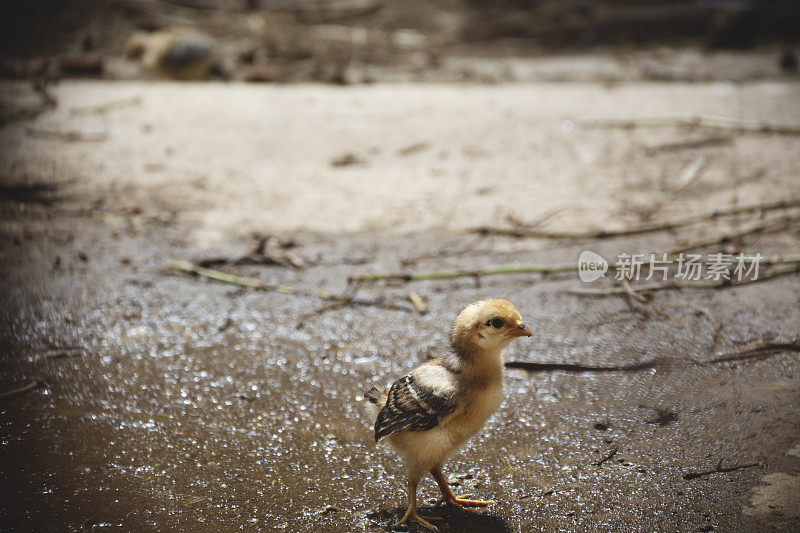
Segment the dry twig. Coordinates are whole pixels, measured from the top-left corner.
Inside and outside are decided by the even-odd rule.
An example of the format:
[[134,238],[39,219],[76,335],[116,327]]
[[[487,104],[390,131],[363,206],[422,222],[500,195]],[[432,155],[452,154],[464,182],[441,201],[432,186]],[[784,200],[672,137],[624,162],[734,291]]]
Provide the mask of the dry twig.
[[637,293],[631,286],[627,279],[623,279],[621,282],[621,286],[626,295],[631,299],[639,302],[645,304],[649,304],[650,300],[646,297],[642,295]]
[[336,297],[326,297],[320,296],[321,298],[334,300],[329,303],[325,304],[320,307],[302,315],[296,323],[296,329],[302,329],[305,325],[308,319],[322,315],[326,313],[350,306],[363,306],[378,307],[390,310],[400,310],[404,308],[392,303],[388,303],[381,299],[375,300],[356,299],[355,295],[358,287],[357,284],[351,284],[342,296]]
[[562,371],[572,373],[595,372],[599,373],[610,372],[632,372],[646,370],[669,365],[667,361],[657,359],[653,359],[644,362],[620,365],[604,366],[585,365],[572,363],[542,363],[522,361],[509,361],[505,362],[505,367],[508,368],[525,370],[531,372],[554,371]]
[[671,320],[675,320],[672,316],[662,310],[654,304],[651,301],[649,297],[638,293],[633,289],[627,279],[623,279],[620,284],[628,299],[629,308],[633,311],[640,311],[633,302],[638,302],[654,312]]
[[734,466],[722,468],[722,459],[720,459],[717,465],[713,470],[696,472],[688,472],[681,477],[685,480],[691,480],[707,476],[718,473],[726,473],[761,465],[759,462]]
[[302,296],[313,296],[330,302],[300,317],[297,324],[298,329],[302,328],[307,319],[316,316],[351,305],[370,306],[377,306],[385,309],[394,310],[403,309],[400,306],[380,300],[375,301],[355,299],[354,296],[356,288],[356,284],[351,284],[343,296],[332,296],[321,292],[313,293],[308,293],[296,290],[283,284],[273,285],[267,285],[254,278],[246,277],[198,266],[186,261],[171,261],[167,263],[167,267],[222,282],[258,290],[273,291],[283,294],[290,294]]
[[353,300],[352,296],[347,295],[343,295],[326,304],[300,316],[295,325],[295,329],[302,329],[308,319],[316,317],[332,311],[337,310],[352,304]]
[[291,245],[282,242],[274,236],[255,234],[253,238],[253,243],[246,253],[236,258],[221,257],[207,258],[197,262],[200,267],[210,267],[220,265],[275,265],[300,269],[305,268],[305,261],[294,252],[285,249]]
[[46,385],[45,381],[38,379],[32,381],[25,385],[0,393],[0,398],[5,398],[13,396],[27,392],[32,390],[40,386]]
[[371,273],[354,275],[349,277],[349,281],[354,282],[399,281],[407,281],[446,279],[465,277],[475,277],[506,274],[533,273],[551,274],[561,272],[577,271],[577,264],[555,265],[531,264],[524,265],[518,264],[510,264],[470,270],[464,269],[457,269],[434,271],[398,273]]
[[425,314],[427,311],[427,307],[423,300],[419,294],[413,291],[409,291],[407,294],[408,299],[412,304],[416,312],[420,314]]
[[600,128],[604,129],[613,128],[628,129],[658,127],[696,127],[744,133],[770,133],[788,135],[800,135],[800,124],[779,124],[764,122],[747,121],[736,118],[703,114],[693,116],[677,115],[649,116],[627,119],[596,117],[584,117],[579,123],[585,128]]
[[691,139],[648,146],[644,147],[646,151],[652,153],[660,151],[666,151],[666,152],[700,148],[725,144],[730,144],[733,138],[729,136],[712,136],[695,139]]
[[525,226],[519,226],[510,228],[478,227],[468,231],[484,235],[489,234],[521,238],[564,239],[600,239],[635,235],[670,230],[703,221],[747,213],[764,212],[781,209],[800,207],[800,199],[792,199],[741,206],[732,206],[688,215],[660,222],[646,223],[625,228],[608,228],[585,231],[559,231],[539,230]]
[[796,342],[761,341],[747,345],[738,351],[725,354],[719,357],[699,363],[700,364],[714,364],[746,360],[754,359],[761,360],[778,353],[789,352],[800,352],[800,343]]
[[417,143],[406,146],[398,150],[397,154],[401,156],[408,156],[428,149],[432,146],[427,141],[417,142]]
[[268,285],[256,279],[227,273],[221,271],[198,266],[186,261],[171,261],[166,264],[170,268],[179,270],[222,282],[251,288],[260,290],[275,291],[284,294],[288,294],[293,292],[292,288],[282,284],[276,285]]
[[613,458],[617,453],[617,449],[613,448],[608,454],[599,460],[594,463],[595,466],[601,466],[606,462]]
[[85,106],[80,106],[72,108],[69,112],[73,115],[98,115],[107,113],[111,111],[127,107],[131,107],[141,105],[142,101],[141,96],[137,96],[106,102],[102,104]]
[[697,156],[691,160],[688,164],[681,172],[677,180],[677,189],[684,189],[690,186],[701,174],[705,170],[707,162],[705,156]]
[[455,250],[447,249],[441,249],[423,253],[412,257],[401,259],[400,263],[404,267],[412,266],[423,260],[434,259],[445,257],[453,257],[465,255],[476,251],[477,246],[481,244],[484,240],[484,236],[478,236],[475,240]]
[[83,354],[83,350],[79,348],[58,348],[49,350],[39,353],[34,356],[33,361],[35,362],[47,360],[67,358],[79,356]]
[[751,234],[781,231],[786,229],[792,224],[800,220],[799,214],[792,216],[787,216],[776,219],[772,219],[761,221],[741,229],[727,232],[714,236],[687,242],[673,247],[668,250],[669,255],[705,247],[733,242]]
[[[635,372],[649,370],[656,368],[679,365],[680,363],[674,361],[656,358],[639,363],[605,366],[587,365],[575,363],[543,363],[523,361],[506,361],[504,367],[508,368],[525,370],[529,372],[539,372],[560,371],[574,373],[594,372],[598,373]],[[742,350],[711,360],[700,362],[693,360],[688,361],[688,364],[695,366],[724,363],[741,360],[763,359],[772,355],[789,351],[800,352],[800,342],[762,341],[745,346]]]
[[66,130],[54,130],[30,127],[25,130],[28,135],[35,138],[50,139],[59,140],[67,142],[97,142],[106,140],[108,136],[108,132],[104,129],[90,130],[78,130],[74,129]]
[[[544,264],[511,264],[472,269],[456,269],[414,272],[386,273],[368,273],[349,276],[349,282],[403,281],[404,282],[426,280],[449,279],[465,277],[475,277],[510,274],[538,273],[543,275],[577,271],[580,266],[576,263],[548,265]],[[759,256],[758,261],[760,265],[785,264],[791,264],[792,272],[797,271],[800,266],[800,256],[789,255],[785,256]],[[713,282],[700,281],[696,282],[675,282],[687,284],[670,288],[691,287],[714,288],[718,286],[735,285],[753,281],[762,281],[758,280],[742,280],[741,282],[724,280],[726,283],[718,285]],[[679,257],[673,256],[660,263],[673,265],[679,263]],[[755,261],[755,256],[746,256],[742,258],[742,264],[750,264]],[[640,269],[645,270],[649,269],[649,263],[643,263]],[[708,264],[711,260],[705,259],[697,264]],[[636,291],[651,290],[655,289],[639,287]],[[610,264],[609,269],[617,268],[617,264]]]

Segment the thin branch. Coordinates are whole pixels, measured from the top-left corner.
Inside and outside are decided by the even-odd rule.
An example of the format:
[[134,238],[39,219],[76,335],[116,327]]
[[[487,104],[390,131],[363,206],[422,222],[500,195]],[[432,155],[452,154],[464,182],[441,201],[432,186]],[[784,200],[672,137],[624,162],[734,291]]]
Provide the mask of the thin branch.
[[731,136],[713,136],[711,137],[705,137],[698,139],[691,139],[674,142],[670,142],[662,144],[646,146],[644,148],[647,152],[652,153],[660,151],[665,151],[667,152],[701,148],[709,146],[714,146],[724,144],[729,144],[733,141]]
[[744,133],[770,133],[788,135],[800,135],[800,124],[779,124],[767,122],[747,121],[736,118],[703,114],[691,116],[680,115],[646,116],[628,119],[624,119],[609,117],[585,117],[579,122],[583,127],[602,129],[618,128],[625,129],[663,127],[696,127]]
[[648,298],[642,295],[637,293],[631,286],[627,279],[623,279],[621,283],[622,288],[628,297],[641,303],[645,304],[649,304],[650,302]]
[[728,353],[719,357],[699,363],[700,364],[714,364],[754,359],[763,359],[778,353],[789,352],[800,352],[800,343],[796,342],[785,342],[763,341],[750,344],[735,352]]
[[698,156],[691,160],[687,166],[682,170],[677,180],[677,187],[679,190],[688,188],[703,172],[707,166],[707,159],[703,156]]
[[600,239],[634,235],[669,230],[708,220],[747,213],[760,212],[800,207],[800,199],[792,199],[741,206],[731,206],[684,216],[665,221],[643,224],[626,228],[607,228],[585,231],[558,231],[538,230],[525,226],[510,228],[499,228],[482,226],[468,230],[472,233],[500,235],[521,238],[564,239]]
[[123,108],[141,105],[142,101],[142,97],[137,95],[129,98],[109,101],[102,104],[75,107],[70,110],[71,115],[98,115],[107,113],[111,111]]
[[479,236],[472,242],[467,244],[456,250],[446,249],[441,249],[423,253],[412,257],[401,259],[400,263],[404,267],[409,267],[414,265],[423,260],[434,259],[445,257],[454,257],[464,255],[475,252],[478,245],[480,245],[484,240],[484,236]]
[[570,363],[542,363],[522,361],[509,361],[505,362],[505,367],[508,368],[525,370],[529,372],[558,371],[573,373],[594,372],[598,373],[611,372],[633,372],[647,370],[663,366],[667,366],[669,363],[665,361],[657,359],[652,359],[644,362],[620,365],[604,366],[585,365]]
[[[548,265],[542,264],[512,264],[493,266],[477,269],[456,269],[429,271],[390,273],[369,273],[353,275],[348,278],[350,282],[404,281],[404,282],[424,280],[450,279],[465,277],[475,277],[510,274],[539,273],[543,275],[577,271],[579,267],[577,260],[575,263]],[[792,271],[796,271],[800,265],[800,256],[789,255],[772,257],[758,256],[759,265],[782,264],[792,264]],[[693,287],[713,288],[717,286],[716,282],[674,282],[687,284],[671,286],[664,288]],[[669,264],[673,265],[679,262],[679,257],[668,257],[666,261],[658,261],[663,265]],[[756,256],[742,257],[742,264],[750,264],[754,262]],[[724,280],[723,285],[733,285],[746,283],[752,280],[744,280],[740,282]],[[644,270],[649,269],[649,263],[643,263],[640,267]],[[649,290],[660,290],[651,288],[637,288],[636,291]],[[617,264],[610,264],[609,269],[617,269]],[[707,259],[696,264],[710,264]]]
[[329,302],[301,317],[296,324],[297,329],[301,329],[307,319],[344,307],[352,305],[367,306],[376,306],[386,309],[392,310],[405,309],[395,304],[389,303],[382,300],[377,301],[358,299],[354,297],[355,285],[351,284],[342,296],[333,296],[319,292],[315,293],[307,293],[282,284],[276,285],[268,285],[263,283],[258,279],[231,274],[217,270],[201,267],[185,261],[171,261],[167,263],[167,267],[208,278],[217,281],[259,290],[274,291],[284,294],[291,294],[301,296],[315,297]]
[[800,216],[788,216],[777,219],[773,219],[762,221],[745,228],[733,231],[726,232],[722,234],[677,245],[669,249],[667,253],[674,254],[705,247],[733,242],[745,236],[757,233],[779,231],[785,230],[791,224],[800,220]]
[[284,294],[288,294],[293,292],[292,288],[282,284],[276,285],[268,285],[254,278],[247,277],[226,273],[221,271],[198,266],[186,261],[171,261],[167,263],[167,267],[194,274],[221,282],[252,288],[261,290],[274,291]]
[[688,309],[694,312],[694,313],[703,315],[711,321],[715,323],[720,322],[712,313],[705,309],[695,306],[687,304],[674,305],[672,304],[666,304],[666,306],[671,308],[678,309]]
[[397,311],[410,312],[410,309],[382,298],[376,299],[366,299],[346,297],[340,297],[329,303],[322,306],[308,313],[302,315],[295,325],[297,329],[302,329],[309,318],[313,318],[345,307],[355,306],[366,307],[375,307],[392,311]]
[[296,330],[302,329],[308,319],[316,317],[331,311],[337,310],[350,305],[353,303],[353,297],[346,295],[344,295],[311,311],[300,316],[295,325]]
[[637,310],[634,301],[637,301],[642,304],[647,308],[671,320],[676,320],[672,316],[662,310],[650,301],[650,298],[639,293],[634,290],[627,279],[623,279],[620,284],[628,298],[629,307],[633,310]]
[[252,264],[263,265],[275,265],[300,269],[305,268],[305,262],[295,253],[286,249],[290,243],[281,242],[277,237],[269,235],[254,234],[252,244],[244,254],[235,258],[223,257],[205,258],[196,263],[202,267],[211,267],[219,265],[248,265]]
[[[571,373],[582,373],[589,372],[596,373],[639,372],[662,367],[675,366],[682,364],[673,361],[655,358],[639,363],[605,366],[587,365],[575,363],[546,363],[522,361],[505,361],[505,368],[524,370],[530,372],[544,372],[559,371]],[[772,355],[789,351],[800,352],[800,342],[791,342],[764,341],[746,346],[743,350],[725,355],[721,357],[707,361],[701,361],[690,360],[685,363],[694,366],[702,366],[742,360],[763,359]]]
[[418,272],[396,273],[369,273],[350,276],[348,280],[352,282],[399,281],[408,281],[446,279],[465,277],[475,277],[506,274],[535,273],[549,274],[563,272],[577,271],[577,264],[571,264],[553,265],[533,264],[524,265],[516,264],[502,265],[470,270],[464,269],[458,269]]
[[300,316],[295,325],[296,329],[302,329],[310,318],[320,316],[326,313],[350,306],[361,306],[378,307],[390,310],[405,310],[404,308],[392,303],[388,303],[381,299],[375,300],[356,299],[355,295],[357,288],[357,284],[351,284],[342,296],[334,298],[334,300]]
[[608,454],[599,460],[594,463],[595,466],[601,466],[606,462],[613,458],[617,453],[617,449],[613,448]]
[[413,291],[409,291],[407,294],[407,298],[411,303],[418,314],[425,314],[427,311],[427,306],[424,302],[421,296],[417,293]]
[[748,468],[750,468],[761,465],[758,462],[721,468],[721,458],[719,462],[713,470],[698,472],[688,472],[682,476],[684,480],[691,480],[707,476],[718,473],[726,473]]
[[66,130],[57,130],[29,127],[25,129],[27,135],[35,138],[52,139],[68,142],[98,142],[106,140],[108,136],[108,132],[104,129],[92,130],[86,130],[86,131],[74,129]]
[[320,307],[302,315],[301,315],[295,325],[296,329],[302,329],[308,319],[321,315],[327,312],[339,309],[352,304],[359,287],[358,284],[350,284],[342,295],[338,297],[329,297],[332,301],[323,305]]
[[39,353],[34,356],[33,361],[36,362],[40,361],[75,357],[83,355],[83,350],[80,348],[56,348]]
[[37,379],[37,380],[32,381],[27,384],[20,387],[16,388],[0,393],[0,398],[5,398],[13,396],[27,392],[32,390],[40,386],[46,385],[46,383],[42,380]]
[[515,227],[531,229],[539,227],[551,222],[556,216],[566,212],[569,212],[571,208],[570,205],[564,205],[547,210],[535,219],[527,222],[523,222],[516,217],[510,214],[505,217],[510,224]]

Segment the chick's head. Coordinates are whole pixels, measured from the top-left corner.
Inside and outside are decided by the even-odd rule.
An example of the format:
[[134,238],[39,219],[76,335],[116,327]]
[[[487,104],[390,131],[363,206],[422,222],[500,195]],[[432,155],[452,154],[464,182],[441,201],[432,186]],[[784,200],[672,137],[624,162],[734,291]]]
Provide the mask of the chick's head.
[[503,299],[488,299],[473,303],[461,311],[454,321],[451,333],[451,343],[456,352],[464,354],[473,353],[477,349],[496,351],[504,348],[513,340],[520,337],[533,335],[531,329],[524,323],[520,314],[511,302]]

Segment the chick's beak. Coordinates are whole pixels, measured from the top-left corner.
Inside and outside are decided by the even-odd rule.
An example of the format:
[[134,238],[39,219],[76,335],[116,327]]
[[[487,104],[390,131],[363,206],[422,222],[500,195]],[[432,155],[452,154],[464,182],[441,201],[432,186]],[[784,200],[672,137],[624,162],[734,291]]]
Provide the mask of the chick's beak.
[[507,335],[514,337],[530,337],[534,335],[530,327],[526,325],[521,323],[518,327],[509,331]]

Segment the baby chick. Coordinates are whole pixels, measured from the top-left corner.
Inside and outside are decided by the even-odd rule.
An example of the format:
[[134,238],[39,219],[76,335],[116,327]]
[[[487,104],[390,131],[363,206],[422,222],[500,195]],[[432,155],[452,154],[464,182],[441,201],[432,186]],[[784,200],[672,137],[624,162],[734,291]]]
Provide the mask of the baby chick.
[[452,350],[442,357],[425,363],[400,378],[381,394],[374,386],[365,396],[375,421],[374,434],[376,442],[387,441],[405,460],[408,483],[408,509],[396,526],[413,520],[435,531],[438,529],[417,513],[416,492],[419,481],[429,471],[443,493],[439,502],[461,507],[483,507],[495,502],[466,499],[471,495],[456,497],[449,487],[442,472],[442,464],[479,430],[498,407],[501,399],[503,370],[502,350],[515,338],[534,335],[513,305],[504,299],[488,299],[473,303],[461,311],[453,323],[450,336]]
[[202,80],[207,78],[211,64],[213,48],[213,43],[209,37],[189,30],[175,29],[170,29],[149,33],[138,31],[132,34],[125,47],[125,56],[129,59],[140,59],[144,69],[171,78],[181,80]]

